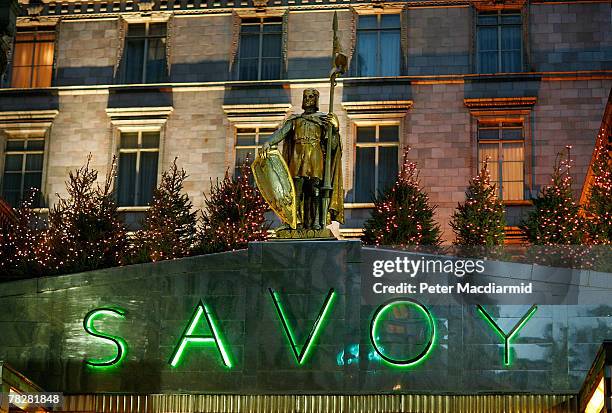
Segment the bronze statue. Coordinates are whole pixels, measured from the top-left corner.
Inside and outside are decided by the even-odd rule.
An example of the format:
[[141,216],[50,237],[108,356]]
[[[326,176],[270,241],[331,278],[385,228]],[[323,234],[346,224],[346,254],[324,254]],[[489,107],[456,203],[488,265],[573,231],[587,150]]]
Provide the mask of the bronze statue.
[[[330,230],[325,227],[333,221],[344,222],[344,216],[342,174],[342,151],[337,118],[333,111],[334,89],[337,77],[346,71],[347,57],[340,52],[337,34],[337,17],[334,13],[333,65],[330,81],[330,105],[328,114],[319,112],[319,92],[315,89],[304,89],[302,104],[303,113],[289,117],[262,148],[252,167],[257,184],[269,205],[280,217],[285,224],[276,230],[277,236],[284,238],[333,238]],[[275,146],[283,142],[282,157]]]
[[[303,91],[302,114],[290,116],[284,123],[271,137],[260,152],[262,157],[267,157],[270,148],[283,141],[283,157],[287,163],[294,184],[296,200],[297,220],[297,229],[311,229],[317,231],[322,229],[333,220],[343,223],[343,198],[341,157],[342,153],[340,139],[338,131],[338,120],[335,114],[331,113],[325,114],[318,111],[319,92],[315,89],[307,89]],[[328,155],[327,150],[328,128],[331,128],[331,153],[329,153],[331,164],[330,174],[332,185],[327,218],[323,213],[323,187],[325,168],[325,160]]]

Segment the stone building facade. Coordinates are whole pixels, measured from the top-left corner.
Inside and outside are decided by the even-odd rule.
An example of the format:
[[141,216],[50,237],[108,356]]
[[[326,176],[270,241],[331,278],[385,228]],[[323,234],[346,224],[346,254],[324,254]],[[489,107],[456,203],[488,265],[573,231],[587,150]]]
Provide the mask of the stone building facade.
[[0,89],[0,192],[13,204],[30,185],[42,188],[42,206],[51,206],[64,191],[67,172],[83,165],[91,152],[93,165],[103,177],[116,155],[119,163],[118,199],[123,208],[132,215],[142,211],[158,178],[174,159],[189,173],[185,188],[197,208],[201,208],[211,180],[222,177],[289,115],[300,112],[302,89],[312,86],[320,90],[320,110],[328,110],[333,14],[338,12],[340,44],[350,60],[349,72],[336,85],[334,108],[340,120],[347,210],[346,234],[357,234],[371,210],[371,195],[393,181],[405,148],[410,147],[409,157],[419,163],[421,181],[436,209],[447,240],[453,239],[448,220],[480,163],[487,159],[508,210],[508,225],[517,225],[533,197],[548,180],[557,152],[571,144],[576,192],[582,188],[612,84],[612,25],[609,1],[452,0],[448,1],[249,0],[31,1],[24,0],[11,62]]

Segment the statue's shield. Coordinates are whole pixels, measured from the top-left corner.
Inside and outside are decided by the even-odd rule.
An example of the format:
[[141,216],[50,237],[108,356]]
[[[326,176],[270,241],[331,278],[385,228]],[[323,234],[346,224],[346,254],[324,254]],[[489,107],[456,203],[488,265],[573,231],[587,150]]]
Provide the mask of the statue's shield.
[[285,223],[289,225],[294,229],[297,227],[297,213],[296,194],[293,180],[286,163],[278,149],[274,148],[267,151],[267,157],[257,156],[251,167],[255,178],[256,183],[263,197],[272,209],[281,219]]

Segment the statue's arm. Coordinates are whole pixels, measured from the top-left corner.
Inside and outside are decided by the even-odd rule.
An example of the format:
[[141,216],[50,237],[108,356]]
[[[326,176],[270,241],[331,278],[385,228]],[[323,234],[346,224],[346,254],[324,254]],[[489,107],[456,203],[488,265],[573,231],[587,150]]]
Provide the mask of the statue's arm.
[[268,147],[276,145],[286,138],[291,131],[294,123],[290,120],[288,120],[278,129],[272,134],[270,138],[264,146],[264,147]]

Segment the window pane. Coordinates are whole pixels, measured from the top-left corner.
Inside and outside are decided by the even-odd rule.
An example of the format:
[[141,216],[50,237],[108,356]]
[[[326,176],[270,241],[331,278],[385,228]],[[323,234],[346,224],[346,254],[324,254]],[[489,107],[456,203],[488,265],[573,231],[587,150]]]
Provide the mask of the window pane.
[[366,16],[359,16],[358,23],[358,28],[361,29],[376,29],[377,27],[377,16],[375,15],[368,15]]
[[26,170],[29,171],[42,171],[43,167],[43,155],[41,154],[27,154],[26,157]]
[[31,87],[32,67],[30,66],[26,66],[24,67],[13,67],[12,74],[11,87],[16,88],[27,88]]
[[258,59],[244,59],[239,62],[240,71],[239,69],[239,80],[258,80]]
[[240,59],[247,58],[257,58],[259,55],[259,34],[255,35],[242,35],[240,41]]
[[281,55],[281,36],[276,34],[272,35],[263,35],[262,54],[263,57],[275,57],[279,58]]
[[165,44],[166,38],[161,38],[157,39],[149,39],[149,47],[147,61],[147,77],[146,81],[149,83],[158,83],[166,80],[166,67]]
[[21,177],[22,177],[21,173],[5,173],[3,181],[3,189],[6,191],[15,191],[20,192],[21,188]]
[[281,64],[280,62],[280,58],[263,58],[262,61],[262,69],[261,80],[271,80],[280,78],[280,68]]
[[502,11],[502,15],[501,18],[502,24],[521,24],[521,15],[519,14],[504,14]]
[[5,158],[5,171],[21,171],[22,169],[23,155],[21,154],[13,154],[11,155],[7,154]]
[[135,201],[136,179],[136,160],[137,156],[136,153],[120,153],[119,158],[118,178],[117,187],[117,192],[118,204],[121,206],[129,206],[134,205]]
[[166,35],[166,23],[154,23],[149,25],[149,36],[154,36],[165,37]]
[[30,150],[43,150],[44,148],[44,139],[38,139],[34,140],[28,140],[27,143],[27,148]]
[[379,192],[384,191],[393,185],[397,179],[398,171],[398,149],[397,145],[392,147],[379,147],[378,177],[378,185],[377,189]]
[[248,162],[249,166],[253,161],[255,156],[255,149],[251,148],[236,148],[236,157],[235,166],[238,168],[246,162],[248,156]]
[[376,65],[377,53],[377,42],[378,32],[359,32],[358,35],[356,59],[357,59],[357,76],[376,76],[377,64]]
[[504,182],[502,187],[503,199],[506,200],[524,200],[524,186],[522,182]]
[[[503,143],[503,161],[524,161],[523,142],[519,143]],[[512,180],[515,178],[505,177],[503,178],[506,179]]]
[[480,52],[487,51],[496,51],[498,48],[498,42],[497,35],[498,31],[497,27],[478,27],[478,49]]
[[282,31],[282,24],[279,23],[275,24],[269,24],[269,23],[263,25],[263,32],[266,33],[281,33]]
[[479,128],[478,133],[479,133],[478,138],[480,140],[498,140],[499,138],[499,129],[497,128]]
[[32,172],[30,173],[25,173],[24,180],[24,194],[34,189],[40,191],[41,188],[42,174],[41,172]]
[[237,134],[237,138],[236,145],[239,146],[244,146],[255,145],[256,143],[256,136],[254,132],[252,133],[239,133]]
[[142,83],[143,69],[144,61],[143,63],[144,55],[144,45],[145,41],[142,39],[129,39],[125,42],[127,43],[125,62],[125,74],[127,83]]
[[142,148],[159,148],[159,133],[157,132],[143,132],[142,135]]
[[400,33],[399,30],[381,33],[381,76],[398,76],[400,73]]
[[498,151],[498,144],[479,144],[479,156],[478,154],[479,164],[478,169],[482,168],[482,164],[488,160],[487,165],[490,175],[491,183],[497,184],[499,181],[499,174]]
[[121,148],[130,149],[134,149],[138,147],[138,133],[122,133],[121,136]]
[[507,26],[502,28],[501,33],[501,46],[502,50],[521,50],[521,26]]
[[522,129],[502,129],[502,139],[511,140],[518,140],[522,139]]
[[6,149],[7,151],[18,150],[23,150],[25,146],[25,140],[9,139],[11,140],[7,140]]
[[501,72],[521,72],[521,55],[520,51],[511,51],[509,52],[502,52],[502,65]]
[[381,17],[381,28],[385,29],[386,28],[400,28],[400,15],[398,14],[383,14]]
[[379,126],[379,142],[399,142],[399,126],[395,125],[390,126]]
[[357,147],[355,171],[355,197],[354,202],[372,202],[375,191],[375,148],[369,148]]
[[498,20],[497,13],[492,14],[488,13],[482,13],[478,15],[478,24],[481,25],[497,25]]
[[17,42],[19,43],[15,43],[15,47],[13,55],[13,67],[27,66],[31,66],[33,61],[34,51],[34,43],[21,43]]
[[139,205],[147,205],[151,203],[153,192],[156,186],[157,178],[158,152],[142,152],[140,160],[139,193]]
[[358,127],[357,130],[357,142],[361,143],[370,142],[375,142],[376,138],[376,129],[375,125],[370,127]]
[[276,129],[263,128],[265,129],[260,129],[259,136],[259,144],[263,144],[267,142],[275,130]]
[[138,24],[130,24],[128,27],[128,31],[127,36],[139,36],[144,37],[146,34],[146,26],[143,22]]

